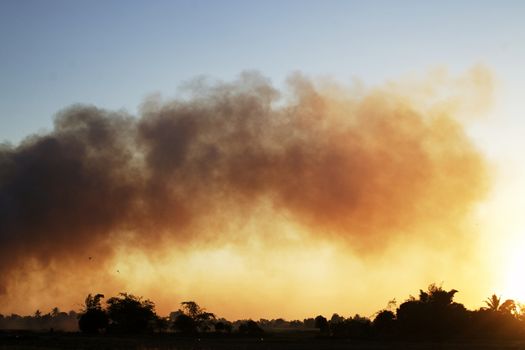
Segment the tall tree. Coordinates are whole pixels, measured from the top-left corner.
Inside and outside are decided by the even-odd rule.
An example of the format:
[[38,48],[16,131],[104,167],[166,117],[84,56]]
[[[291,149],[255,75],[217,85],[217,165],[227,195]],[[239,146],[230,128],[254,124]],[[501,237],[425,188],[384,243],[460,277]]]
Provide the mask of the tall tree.
[[90,293],[85,300],[85,307],[79,315],[79,320],[78,324],[81,331],[87,333],[97,333],[107,328],[109,321],[106,311],[102,309],[101,299],[105,296],[101,294],[97,294],[93,297]]
[[124,333],[138,333],[154,329],[157,317],[154,310],[155,306],[153,302],[147,299],[143,301],[142,297],[137,297],[131,294],[124,293],[120,293],[117,297],[113,297],[107,300],[108,310],[108,315],[111,321],[111,330]]
[[[196,302],[192,301],[186,301],[181,303],[181,313],[186,316],[189,317],[198,331],[205,332],[210,330],[213,322],[216,318],[215,314],[208,312],[203,308],[200,307]],[[185,325],[189,325],[191,323],[189,320],[185,320]]]

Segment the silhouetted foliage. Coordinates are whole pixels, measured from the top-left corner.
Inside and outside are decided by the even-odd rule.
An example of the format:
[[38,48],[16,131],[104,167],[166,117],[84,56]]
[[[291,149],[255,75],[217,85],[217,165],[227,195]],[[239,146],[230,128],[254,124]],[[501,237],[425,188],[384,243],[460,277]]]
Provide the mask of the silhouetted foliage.
[[212,313],[207,312],[206,310],[202,308],[194,301],[186,301],[181,303],[181,308],[178,312],[172,313],[171,320],[172,318],[172,329],[185,333],[206,332],[211,331],[216,316]]
[[233,327],[232,323],[224,319],[221,319],[214,324],[215,331],[219,333],[231,333],[233,329]]
[[154,322],[154,328],[156,332],[162,333],[166,332],[170,327],[170,321],[168,317],[161,317],[156,315]]
[[345,318],[335,314],[338,317],[332,317],[329,323],[330,334],[335,337],[347,337],[357,339],[362,339],[371,337],[372,334],[371,329],[371,323],[368,318],[357,315],[353,317]]
[[488,298],[483,302],[487,305],[487,308],[483,308],[485,309],[496,312],[496,311],[500,311],[501,299],[501,297],[499,297],[495,294]]
[[265,332],[263,330],[255,321],[251,320],[246,320],[248,321],[244,321],[239,325],[238,332],[242,334],[249,335],[259,335]]
[[463,305],[458,303],[453,302],[454,295],[458,292],[454,289],[447,291],[431,283],[427,291],[420,290],[419,300],[412,298],[401,304],[397,311],[397,320],[399,325],[399,329],[404,336],[420,338],[439,339],[445,339],[461,335],[468,321],[468,315],[467,311]]
[[102,304],[103,294],[88,295],[85,300],[85,306],[79,314],[73,312],[65,313],[54,307],[48,314],[37,310],[31,316],[9,315],[0,315],[0,329],[25,329],[44,330],[52,332],[56,329],[72,330],[72,321],[78,319],[77,325],[82,332],[89,333],[111,332],[130,333],[139,333],[147,331],[165,332],[170,331],[192,334],[211,332],[226,335],[235,330],[240,334],[250,336],[260,335],[264,332],[280,332],[319,329],[319,334],[336,338],[396,340],[416,339],[425,340],[475,339],[496,341],[503,340],[525,340],[525,314],[522,306],[511,299],[503,300],[495,294],[483,301],[485,305],[474,311],[469,311],[462,305],[454,301],[457,289],[446,290],[432,283],[426,290],[420,290],[417,298],[411,296],[396,309],[396,314],[392,311],[396,304],[395,299],[389,302],[387,308],[376,313],[372,321],[368,318],[357,315],[346,318],[334,312],[329,321],[321,315],[314,318],[307,318],[303,320],[261,319],[257,322],[252,320],[238,320],[233,323],[223,318],[219,319],[212,313],[208,312],[193,301],[182,302],[179,310],[171,313],[169,317],[161,317],[155,314],[153,302],[129,294],[123,293],[109,299],[105,309]]
[[107,300],[107,312],[110,319],[110,324],[108,329],[115,332],[128,333],[139,333],[154,329],[157,318],[154,309],[154,303],[148,299],[144,300],[140,297],[125,293],[120,293],[119,296],[113,297]]
[[396,330],[396,316],[392,311],[388,310],[382,310],[378,312],[372,323],[375,333],[376,334],[382,337],[390,337],[394,335]]
[[108,327],[109,319],[107,313],[102,309],[101,300],[104,296],[101,294],[97,294],[93,297],[90,293],[85,300],[85,308],[81,313],[79,318],[78,325],[80,330],[85,333],[98,333],[102,331]]
[[[279,319],[274,319],[270,320],[266,319],[261,319],[257,322],[259,326],[265,330],[277,331],[280,330],[301,330],[309,328],[311,329],[314,328],[314,318],[311,319],[310,326],[306,326],[305,323],[299,320],[291,320],[289,321],[282,318],[277,318]],[[308,321],[308,319],[304,321]]]
[[326,318],[320,315],[316,316],[314,322],[315,328],[319,329],[321,333],[325,334],[329,332],[329,324]]
[[303,326],[306,328],[316,328],[315,318],[308,318],[303,320]]
[[500,306],[498,311],[505,314],[515,314],[517,311],[517,306],[514,300],[508,299]]
[[41,313],[37,318],[35,315],[31,316],[22,316],[15,314],[0,316],[0,329],[21,330],[27,330],[50,331],[54,329],[65,331],[76,331],[78,328],[79,315],[74,311],[67,312],[62,312],[56,308],[46,315]]
[[176,331],[189,334],[198,332],[197,331],[197,325],[195,321],[189,316],[185,314],[181,313],[182,314],[177,315],[174,321],[173,320],[172,328]]

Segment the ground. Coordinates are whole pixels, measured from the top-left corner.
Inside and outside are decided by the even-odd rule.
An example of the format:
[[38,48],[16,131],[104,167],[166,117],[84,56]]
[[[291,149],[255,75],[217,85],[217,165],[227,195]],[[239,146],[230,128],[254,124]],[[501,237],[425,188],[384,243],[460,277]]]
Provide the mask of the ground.
[[301,349],[332,350],[347,349],[351,350],[394,349],[420,350],[427,349],[451,350],[490,349],[512,350],[525,349],[525,342],[438,342],[360,341],[345,339],[332,339],[322,338],[309,333],[264,335],[260,337],[242,337],[238,336],[224,337],[178,337],[171,334],[150,336],[89,336],[73,333],[40,333],[18,332],[5,332],[0,334],[0,350],[64,349],[93,350],[97,349],[110,350],[134,349],[139,350],[247,350],[251,349],[260,350],[297,350]]

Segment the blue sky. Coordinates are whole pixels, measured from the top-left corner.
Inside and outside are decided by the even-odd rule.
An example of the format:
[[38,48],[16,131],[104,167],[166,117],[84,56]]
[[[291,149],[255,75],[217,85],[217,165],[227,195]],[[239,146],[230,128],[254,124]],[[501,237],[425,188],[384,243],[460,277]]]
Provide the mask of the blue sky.
[[418,73],[436,65],[443,65],[458,72],[480,62],[490,67],[510,90],[519,92],[525,78],[525,70],[522,66],[525,56],[525,2],[469,1],[368,1],[121,1],[3,0],[0,4],[0,141],[17,142],[28,134],[51,128],[53,115],[62,108],[74,103],[86,103],[112,109],[126,109],[133,114],[145,96],[157,92],[173,97],[179,84],[200,74],[222,79],[232,79],[243,70],[259,70],[276,84],[282,83],[291,72],[298,70],[312,76],[332,76],[346,83],[356,76],[371,86],[407,73]]

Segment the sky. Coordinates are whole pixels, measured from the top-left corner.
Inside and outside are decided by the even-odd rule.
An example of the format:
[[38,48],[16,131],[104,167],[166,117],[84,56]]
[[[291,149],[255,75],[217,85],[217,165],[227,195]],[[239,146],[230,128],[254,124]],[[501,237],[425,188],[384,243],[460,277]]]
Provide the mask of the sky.
[[[158,300],[161,311],[171,310],[186,298],[193,298],[211,310],[229,317],[294,317],[298,318],[319,313],[373,313],[393,298],[401,300],[432,282],[444,283],[444,287],[460,289],[459,300],[474,307],[493,292],[525,301],[525,279],[520,268],[525,262],[520,256],[525,246],[525,221],[520,210],[525,203],[525,164],[521,150],[525,145],[522,137],[524,108],[521,95],[525,88],[525,4],[520,1],[443,1],[436,3],[413,1],[99,1],[51,1],[1,1],[0,8],[0,141],[15,147],[29,135],[52,133],[54,116],[68,106],[83,104],[137,116],[148,109],[144,102],[161,96],[166,100],[180,96],[182,88],[201,76],[212,81],[235,82],[243,71],[258,72],[276,89],[285,91],[290,77],[299,72],[312,81],[334,80],[342,85],[368,90],[392,84],[411,85],[402,92],[392,92],[396,97],[409,95],[412,103],[418,106],[417,89],[428,84],[461,85],[461,77],[475,80],[469,72],[479,70],[490,76],[490,94],[475,92],[475,101],[457,114],[469,140],[483,157],[492,184],[481,199],[469,198],[474,204],[466,206],[472,213],[477,230],[469,230],[470,244],[458,238],[462,249],[448,249],[431,240],[400,256],[395,244],[372,256],[362,256],[337,239],[297,239],[297,222],[285,218],[267,229],[292,237],[284,243],[274,238],[239,243],[228,234],[227,242],[211,247],[202,243],[176,244],[172,256],[162,247],[163,259],[150,259],[148,249],[133,251],[124,244],[112,253],[112,259],[96,269],[97,288],[110,283],[109,293],[122,288]],[[56,269],[72,280],[74,273],[59,267],[61,257],[25,270],[35,285],[28,293],[30,308],[54,306],[51,296],[38,298],[41,288],[37,282]],[[242,232],[258,231],[262,220],[276,214],[262,205],[252,221],[242,225]],[[0,312],[27,311],[13,295],[0,298]],[[171,277],[175,280],[167,291],[156,288]],[[86,278],[77,289],[85,293],[93,279]],[[313,282],[321,282],[326,288],[304,291]],[[211,275],[205,265],[218,266],[219,272]],[[297,203],[287,204],[291,211],[304,210]],[[268,308],[259,302],[265,298],[277,306]],[[228,303],[232,293],[239,293],[236,304]],[[394,285],[389,293],[379,293],[387,284]],[[12,288],[23,286],[21,274]],[[61,308],[79,307],[68,301]],[[483,180],[464,177],[475,184]],[[83,295],[69,297],[81,302]],[[346,274],[359,276],[358,283]],[[424,85],[408,84],[418,80]],[[312,262],[311,254],[319,254]],[[211,290],[202,287],[209,283]]]
[[219,3],[211,1],[129,1],[82,2],[78,1],[3,1],[1,15],[1,117],[2,124],[1,139],[16,142],[28,134],[43,128],[50,128],[53,114],[65,106],[75,103],[92,103],[102,107],[135,111],[145,95],[157,92],[172,96],[181,83],[200,74],[222,79],[233,79],[241,70],[256,69],[280,84],[290,72],[298,70],[313,76],[334,76],[343,81],[358,78],[370,85],[408,73],[421,72],[435,65],[443,65],[457,72],[479,62],[489,65],[506,84],[517,88],[525,73],[520,64],[525,53],[522,43],[525,33],[521,22],[523,7],[520,1],[499,3],[486,1],[442,2],[439,6],[413,1],[363,3],[348,1],[296,1],[274,2],[228,1]]

